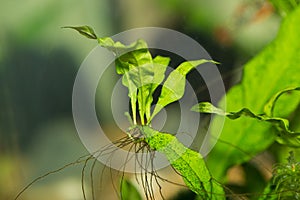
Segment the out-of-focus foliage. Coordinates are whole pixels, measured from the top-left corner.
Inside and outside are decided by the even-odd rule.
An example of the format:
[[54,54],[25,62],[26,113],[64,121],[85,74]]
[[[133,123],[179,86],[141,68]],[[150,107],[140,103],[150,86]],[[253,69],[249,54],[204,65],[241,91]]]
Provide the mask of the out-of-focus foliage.
[[128,180],[127,179],[123,179],[121,183],[121,199],[124,200],[142,200],[142,197],[141,196],[134,185]]
[[285,17],[286,16],[297,7],[300,3],[300,1],[298,0],[270,0],[270,1],[278,11],[279,12],[281,16]]
[[[25,184],[44,173],[64,164],[85,153],[84,148],[78,138],[72,121],[71,102],[72,88],[77,69],[85,56],[95,45],[82,41],[74,42],[74,38],[70,37],[61,27],[67,25],[74,25],[85,22],[94,25],[102,35],[108,35],[113,30],[109,20],[110,13],[109,8],[109,2],[101,1],[92,1],[86,2],[65,0],[61,1],[53,0],[38,1],[34,0],[27,0],[23,2],[14,0],[10,1],[1,1],[0,12],[0,24],[1,28],[0,37],[0,140],[0,162],[2,167],[0,174],[0,199],[12,199]],[[51,179],[43,181],[23,196],[23,199],[81,199],[80,184],[80,168],[73,168],[73,170],[67,171]],[[54,194],[46,197],[45,192]]]
[[[290,16],[286,17],[283,23],[276,39],[251,61],[246,64],[244,71],[244,76],[241,84],[234,87],[228,92],[226,97],[227,103],[227,110],[233,111],[241,108],[246,107],[257,113],[263,113],[265,103],[275,93],[288,87],[300,85],[299,73],[300,69],[300,45],[298,34],[300,31],[298,24],[300,23],[300,8],[297,8]],[[226,121],[219,141],[211,153],[208,160],[209,167],[214,175],[217,179],[223,178],[227,169],[234,164],[239,164],[251,158],[243,153],[248,152],[254,155],[264,150],[275,141],[275,135],[269,125],[252,120],[242,118],[235,121]],[[278,101],[276,105],[275,116],[288,117],[300,102],[299,94],[295,93],[287,95]],[[217,116],[213,123],[216,128],[219,124]],[[214,132],[214,128],[212,128],[212,135]],[[232,145],[226,144],[227,142]]]

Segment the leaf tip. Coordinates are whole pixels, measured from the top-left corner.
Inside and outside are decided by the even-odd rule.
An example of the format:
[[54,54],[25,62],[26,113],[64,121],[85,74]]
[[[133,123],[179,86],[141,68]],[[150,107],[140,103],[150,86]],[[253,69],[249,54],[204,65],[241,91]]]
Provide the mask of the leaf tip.
[[64,26],[60,28],[66,28],[73,29],[77,31],[82,35],[83,35],[88,38],[91,39],[96,39],[98,38],[94,31],[90,26],[87,25],[83,26]]

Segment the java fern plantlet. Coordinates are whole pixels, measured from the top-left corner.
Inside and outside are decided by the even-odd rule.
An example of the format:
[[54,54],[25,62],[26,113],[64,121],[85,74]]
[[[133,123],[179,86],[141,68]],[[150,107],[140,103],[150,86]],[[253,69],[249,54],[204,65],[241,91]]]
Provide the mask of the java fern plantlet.
[[[215,61],[203,59],[183,62],[174,70],[170,74],[164,82],[165,72],[170,61],[169,57],[157,56],[153,58],[147,47],[147,43],[142,38],[127,46],[119,42],[115,42],[110,37],[99,38],[91,27],[87,26],[81,26],[79,27],[64,27],[77,30],[81,34],[90,39],[97,40],[98,44],[112,52],[116,56],[115,61],[116,72],[122,76],[122,84],[128,88],[128,95],[131,103],[132,117],[127,112],[127,115],[132,124],[128,129],[127,136],[133,140],[137,137],[131,133],[142,135],[142,140],[139,136],[138,142],[142,142],[152,151],[157,151],[165,155],[171,165],[182,177],[186,185],[194,192],[198,195],[198,199],[225,199],[223,188],[217,181],[212,178],[201,155],[198,153],[186,147],[178,141],[176,137],[168,133],[164,133],[151,128],[151,121],[164,107],[182,98],[184,91],[186,80],[186,75],[197,66],[207,62],[216,63]],[[158,86],[162,84],[162,90],[152,113],[151,108],[153,101],[153,95]],[[151,191],[146,188],[145,192],[146,198],[152,199]],[[140,119],[140,123],[138,123],[138,115]]]

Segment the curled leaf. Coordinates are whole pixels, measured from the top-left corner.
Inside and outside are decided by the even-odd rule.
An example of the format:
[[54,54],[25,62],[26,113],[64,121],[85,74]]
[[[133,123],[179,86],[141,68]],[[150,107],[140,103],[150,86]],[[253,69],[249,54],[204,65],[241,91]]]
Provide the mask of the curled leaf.
[[285,93],[290,92],[296,90],[300,91],[300,87],[290,87],[285,89],[284,89],[278,92],[270,98],[270,100],[265,104],[264,109],[264,113],[268,116],[273,116],[273,113],[276,102],[279,98],[279,97]]
[[221,109],[216,107],[208,102],[203,102],[196,105],[191,108],[192,111],[204,113],[209,113],[216,114],[227,117],[231,119],[236,119],[244,116],[257,119],[258,120],[267,122],[272,124],[276,128],[279,133],[277,139],[279,143],[290,145],[288,146],[300,147],[300,133],[290,130],[289,125],[289,120],[282,118],[272,116],[274,107],[277,100],[283,93],[288,92],[295,90],[299,90],[299,87],[294,87],[292,88],[288,88],[281,91],[275,94],[267,103],[264,109],[266,113],[260,114],[256,114],[247,108],[244,108],[236,112],[226,112]]

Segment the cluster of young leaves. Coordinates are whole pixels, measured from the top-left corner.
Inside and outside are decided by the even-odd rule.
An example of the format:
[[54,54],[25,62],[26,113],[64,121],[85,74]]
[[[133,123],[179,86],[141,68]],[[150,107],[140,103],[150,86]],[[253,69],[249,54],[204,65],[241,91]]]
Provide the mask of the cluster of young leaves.
[[[224,192],[222,186],[215,181],[211,176],[201,155],[197,152],[191,150],[187,148],[176,139],[176,137],[170,134],[157,131],[151,128],[151,121],[156,114],[164,107],[180,99],[184,93],[186,81],[186,75],[193,69],[201,64],[209,62],[215,63],[214,61],[205,59],[183,62],[174,70],[169,75],[164,82],[165,72],[171,58],[159,56],[152,58],[151,54],[148,49],[146,42],[141,39],[127,46],[119,42],[115,42],[110,38],[98,38],[92,28],[88,26],[82,26],[80,27],[68,27],[76,30],[83,35],[91,39],[97,40],[99,45],[113,52],[116,57],[115,64],[117,73],[122,75],[122,84],[128,88],[128,95],[131,101],[132,116],[132,125],[129,129],[137,129],[144,137],[146,142],[152,150],[161,152],[166,156],[173,168],[179,172],[188,187],[197,194],[199,199],[224,199]],[[151,107],[153,103],[153,94],[157,87],[162,84],[161,92],[153,112],[151,112]],[[137,120],[137,107],[140,120],[140,125]]]

